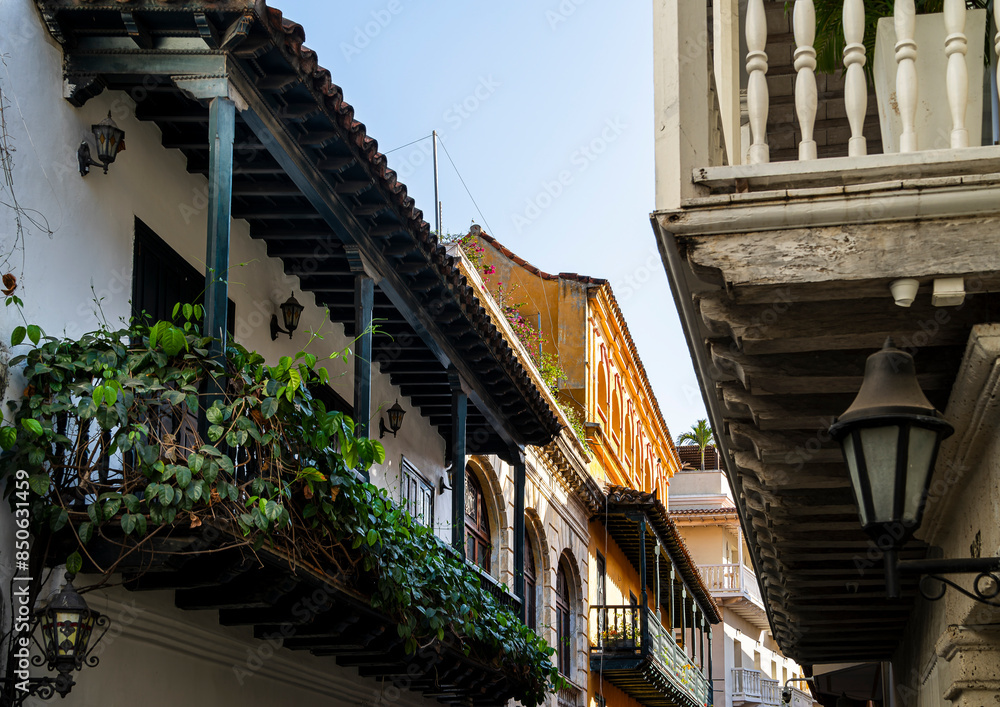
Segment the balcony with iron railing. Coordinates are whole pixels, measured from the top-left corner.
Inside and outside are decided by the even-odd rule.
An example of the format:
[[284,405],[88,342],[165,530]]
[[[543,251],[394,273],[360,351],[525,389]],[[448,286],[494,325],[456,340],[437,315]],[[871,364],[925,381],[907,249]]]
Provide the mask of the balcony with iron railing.
[[711,703],[712,693],[709,681],[703,672],[674,641],[669,630],[664,628],[653,612],[634,605],[591,605],[590,667],[592,671],[598,672],[609,681],[643,704],[674,704],[689,707],[705,707]]

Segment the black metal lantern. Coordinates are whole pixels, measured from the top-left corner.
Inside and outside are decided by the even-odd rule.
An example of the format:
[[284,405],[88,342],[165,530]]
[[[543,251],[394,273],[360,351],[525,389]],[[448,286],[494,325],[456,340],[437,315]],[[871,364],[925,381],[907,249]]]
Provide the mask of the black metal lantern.
[[403,418],[405,411],[399,404],[397,399],[396,403],[387,410],[387,414],[389,419],[389,425],[387,429],[384,421],[381,417],[379,421],[380,435],[380,439],[384,437],[387,432],[391,432],[394,438],[401,427]]
[[[67,574],[65,587],[50,600],[47,606],[36,611],[29,631],[41,655],[33,655],[30,662],[36,666],[46,665],[47,669],[59,673],[54,677],[22,678],[7,678],[2,681],[11,691],[11,683],[17,683],[11,692],[14,704],[20,704],[31,695],[46,700],[57,694],[64,698],[76,684],[71,673],[81,670],[84,666],[95,667],[99,662],[98,657],[90,654],[106,632],[111,622],[107,617],[90,608],[73,586],[74,574]],[[101,632],[94,638],[94,628],[100,628]],[[35,635],[39,628],[41,636]]]
[[831,435],[840,442],[860,510],[861,524],[868,533],[879,540],[887,536],[893,538],[897,546],[905,542],[919,526],[923,512],[924,499],[929,485],[940,442],[954,432],[952,425],[942,418],[926,398],[917,381],[913,358],[910,354],[895,348],[889,338],[882,350],[868,357],[862,386],[854,402],[830,429]]
[[884,553],[888,597],[898,597],[897,551],[906,543],[919,526],[940,442],[954,432],[952,425],[942,418],[926,398],[917,381],[913,357],[893,346],[891,339],[887,339],[883,349],[868,357],[862,387],[853,403],[830,429],[831,435],[840,442],[848,468],[863,527]]
[[276,341],[278,333],[286,333],[291,340],[293,333],[298,326],[301,314],[304,308],[295,298],[293,293],[289,299],[279,306],[280,308],[285,328],[280,328],[276,315],[272,315],[271,324],[271,339]]
[[109,111],[107,118],[92,127],[98,154],[98,162],[92,158],[90,147],[86,141],[82,142],[78,150],[78,159],[81,176],[86,176],[89,172],[90,166],[103,167],[103,172],[107,175],[109,165],[114,162],[118,153],[125,149],[124,137],[125,133],[113,120]]

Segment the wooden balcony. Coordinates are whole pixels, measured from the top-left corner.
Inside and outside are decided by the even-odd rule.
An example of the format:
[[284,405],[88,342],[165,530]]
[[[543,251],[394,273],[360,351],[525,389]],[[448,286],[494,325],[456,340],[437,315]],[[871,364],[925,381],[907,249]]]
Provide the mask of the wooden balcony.
[[[517,677],[500,670],[449,635],[419,648],[415,654],[406,653],[393,618],[372,607],[368,594],[373,578],[353,573],[335,574],[294,563],[278,549],[265,547],[253,553],[225,528],[205,523],[196,529],[176,525],[168,528],[155,541],[143,546],[119,567],[124,588],[134,592],[173,591],[175,607],[184,611],[213,612],[222,626],[251,626],[255,638],[266,642],[281,641],[283,648],[328,658],[333,666],[357,669],[360,676],[410,690],[446,704],[499,707],[515,697]],[[130,541],[108,526],[106,539],[92,541],[90,554],[98,564],[118,557],[118,543]],[[516,607],[517,601],[502,585],[483,579],[482,588]],[[96,571],[87,563],[84,572]]]
[[653,613],[638,606],[626,605],[591,605],[591,631],[590,670],[599,673],[611,683],[647,707],[706,707],[712,700],[710,683],[702,671],[675,642]]

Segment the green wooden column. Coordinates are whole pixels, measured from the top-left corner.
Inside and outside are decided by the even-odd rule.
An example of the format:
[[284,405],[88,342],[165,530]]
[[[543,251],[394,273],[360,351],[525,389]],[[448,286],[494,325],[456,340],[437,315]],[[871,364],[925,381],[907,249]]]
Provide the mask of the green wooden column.
[[[228,328],[228,289],[233,168],[233,148],[235,133],[235,103],[227,97],[210,98],[209,109],[209,146],[208,205],[204,333],[217,338],[210,350],[211,357],[220,362],[224,362]],[[209,377],[204,405],[206,409],[222,398],[224,381]],[[199,415],[199,428],[202,438],[207,439],[208,420],[205,415]]]
[[465,538],[465,473],[467,446],[466,433],[468,398],[461,385],[461,381],[456,371],[449,371],[449,380],[452,392],[452,545],[462,558],[466,557]]
[[641,602],[641,619],[642,645],[645,649],[648,645],[648,628],[647,619],[648,613],[647,609],[648,601],[646,585],[647,585],[646,535],[646,518],[643,514],[639,521],[640,572]]
[[513,521],[514,537],[514,593],[521,602],[520,617],[523,622],[526,616],[526,605],[524,572],[525,554],[525,497],[526,475],[525,458],[523,449],[515,446],[512,450],[512,456],[514,480],[514,517]]

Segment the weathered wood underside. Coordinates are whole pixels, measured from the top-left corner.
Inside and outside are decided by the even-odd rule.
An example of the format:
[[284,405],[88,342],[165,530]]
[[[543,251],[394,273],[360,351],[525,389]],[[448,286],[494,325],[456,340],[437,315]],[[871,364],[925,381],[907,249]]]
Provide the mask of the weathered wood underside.
[[[679,289],[692,305],[697,332],[690,339],[705,363],[702,383],[722,418],[714,420],[729,454],[726,460],[760,577],[775,636],[785,654],[803,664],[885,659],[895,650],[912,609],[916,584],[904,583],[902,601],[886,600],[881,551],[861,529],[842,453],[826,432],[836,416],[845,410],[860,388],[866,357],[879,348],[888,336],[915,356],[919,381],[933,404],[943,411],[947,407],[972,326],[1000,317],[1000,250],[992,242],[998,219],[973,218],[763,231],[721,235],[677,236],[677,246],[686,279]],[[961,307],[933,307],[930,295],[934,276],[965,276],[967,296]],[[922,282],[916,302],[909,309],[895,306],[888,285],[898,277],[916,277]],[[927,546],[915,540],[905,549],[908,558],[926,555]],[[666,232],[670,224],[665,215],[659,224]]]

